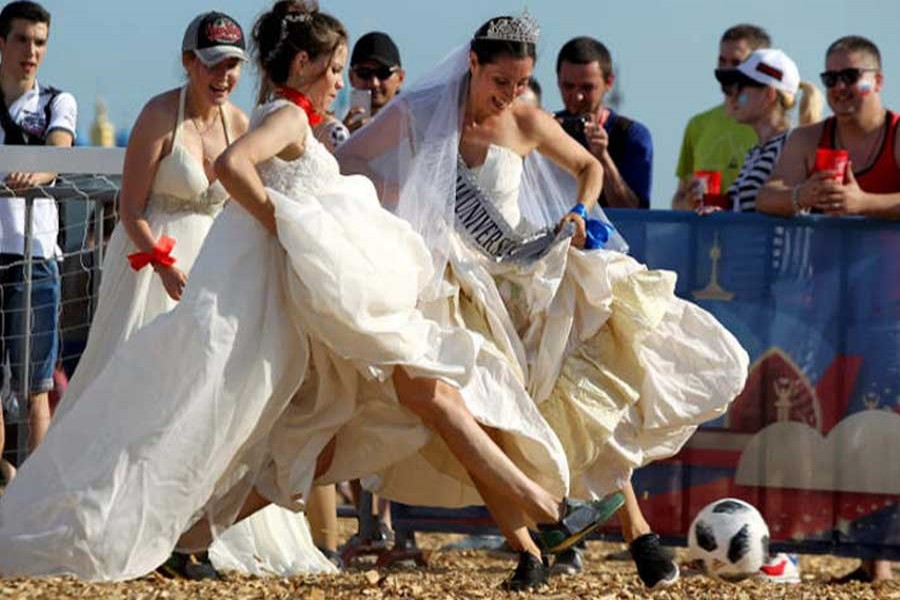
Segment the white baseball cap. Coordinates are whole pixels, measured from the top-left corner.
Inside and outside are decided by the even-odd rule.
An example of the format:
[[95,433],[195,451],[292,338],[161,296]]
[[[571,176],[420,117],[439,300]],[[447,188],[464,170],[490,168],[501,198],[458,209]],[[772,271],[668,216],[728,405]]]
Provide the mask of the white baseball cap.
[[750,80],[765,86],[769,86],[792,95],[798,92],[800,81],[799,70],[794,62],[781,49],[761,49],[753,51],[736,69],[716,69],[716,79],[724,85]]

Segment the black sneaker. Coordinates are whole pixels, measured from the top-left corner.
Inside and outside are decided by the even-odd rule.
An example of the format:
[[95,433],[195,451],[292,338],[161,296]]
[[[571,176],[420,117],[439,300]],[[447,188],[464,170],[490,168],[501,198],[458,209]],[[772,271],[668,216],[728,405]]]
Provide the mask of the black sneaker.
[[575,575],[582,572],[583,568],[583,551],[576,545],[563,551],[557,555],[551,570],[551,575]]
[[156,572],[166,578],[172,579],[203,580],[217,580],[221,577],[209,560],[208,553],[204,552],[192,554],[177,552],[173,551],[169,558],[161,565],[157,567]]
[[637,568],[638,574],[645,586],[650,589],[669,586],[675,583],[679,578],[679,569],[672,556],[661,547],[658,534],[650,533],[634,539],[629,546],[630,552]]
[[340,554],[336,551],[321,547],[316,547],[328,561],[334,565],[337,570],[342,571],[345,567],[344,562]]
[[517,566],[512,575],[501,583],[501,589],[507,591],[524,591],[533,589],[543,584],[547,581],[549,574],[548,562],[546,558],[539,558],[528,552],[520,552]]
[[564,499],[565,514],[561,520],[553,524],[538,524],[540,544],[544,553],[553,554],[561,552],[585,538],[616,513],[619,508],[624,504],[624,497],[620,492],[616,492],[601,499],[588,502],[568,499]]

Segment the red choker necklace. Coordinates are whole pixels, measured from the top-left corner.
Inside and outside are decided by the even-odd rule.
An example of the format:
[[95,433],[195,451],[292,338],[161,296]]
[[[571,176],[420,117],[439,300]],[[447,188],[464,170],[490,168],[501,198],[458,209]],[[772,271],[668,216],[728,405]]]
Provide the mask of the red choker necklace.
[[276,91],[277,95],[293,103],[303,109],[307,116],[311,126],[315,126],[322,122],[323,118],[313,107],[309,98],[304,94],[294,89],[287,87],[279,87]]

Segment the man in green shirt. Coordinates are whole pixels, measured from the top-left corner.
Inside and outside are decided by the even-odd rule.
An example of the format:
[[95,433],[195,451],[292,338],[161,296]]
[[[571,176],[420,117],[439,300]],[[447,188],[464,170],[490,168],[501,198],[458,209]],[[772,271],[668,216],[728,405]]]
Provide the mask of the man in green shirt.
[[[690,199],[690,193],[696,171],[721,171],[721,189],[725,190],[737,176],[747,151],[758,142],[753,128],[738,123],[726,114],[723,103],[691,118],[686,127],[675,174],[679,179],[679,186],[672,200],[672,209],[692,210],[694,206]],[[718,68],[736,68],[753,50],[770,47],[770,37],[764,29],[754,25],[740,24],[726,30],[720,41],[718,61]]]

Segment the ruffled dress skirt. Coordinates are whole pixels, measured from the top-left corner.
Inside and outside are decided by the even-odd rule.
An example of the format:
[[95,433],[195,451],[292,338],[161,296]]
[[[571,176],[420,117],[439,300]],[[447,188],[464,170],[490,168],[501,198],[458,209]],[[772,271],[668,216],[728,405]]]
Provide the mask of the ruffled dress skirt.
[[650,270],[625,254],[603,250],[583,251],[562,243],[543,259],[528,266],[500,265],[485,260],[457,237],[447,274],[449,321],[482,333],[499,348],[561,441],[570,470],[573,495],[584,497],[602,496],[624,485],[635,468],[676,454],[700,424],[723,415],[745,384],[750,359],[739,343],[709,312],[674,295],[676,275],[669,271]]

